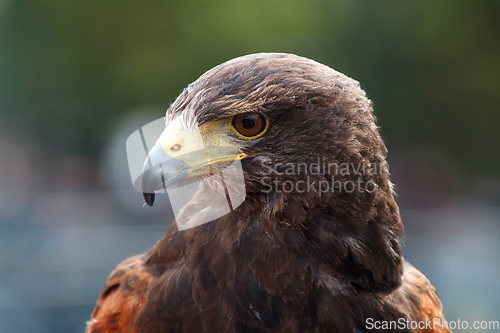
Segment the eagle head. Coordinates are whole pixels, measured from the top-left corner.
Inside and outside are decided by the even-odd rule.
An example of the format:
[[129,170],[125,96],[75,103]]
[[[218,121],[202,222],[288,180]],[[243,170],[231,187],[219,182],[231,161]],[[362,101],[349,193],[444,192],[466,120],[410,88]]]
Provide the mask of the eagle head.
[[[156,191],[175,188],[170,200],[180,202],[176,219],[193,228],[199,238],[205,232],[207,239],[218,233],[227,251],[251,238],[271,238],[274,245],[302,254],[313,252],[319,263],[334,267],[335,274],[365,290],[391,290],[400,285],[403,268],[400,246],[403,229],[391,184],[386,159],[387,151],[376,126],[371,103],[356,81],[326,66],[305,58],[289,54],[261,53],[236,58],[209,70],[184,90],[167,111],[165,129],[149,153],[143,172],[142,183],[146,203],[152,206]],[[182,192],[182,188],[194,183],[202,183],[193,191]],[[274,266],[280,267],[279,258]]]

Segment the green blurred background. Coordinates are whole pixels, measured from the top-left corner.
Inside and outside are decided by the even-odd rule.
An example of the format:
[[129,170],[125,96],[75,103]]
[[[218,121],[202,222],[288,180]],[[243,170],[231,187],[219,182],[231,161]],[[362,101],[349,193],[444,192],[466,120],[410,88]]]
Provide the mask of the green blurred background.
[[[124,139],[137,128],[161,116],[182,89],[208,69],[234,57],[257,52],[289,52],[317,60],[359,81],[373,103],[380,128],[390,152],[389,161],[408,235],[407,256],[428,269],[423,271],[444,290],[445,314],[455,319],[469,315],[487,320],[500,320],[500,248],[497,241],[500,230],[500,1],[354,1],[289,0],[285,1],[188,1],[0,0],[0,243],[0,332],[81,332],[106,276],[119,260],[151,246],[171,220],[169,209],[142,210],[140,194],[133,192],[126,164]],[[109,253],[112,260],[97,265],[93,262]],[[139,233],[149,227],[138,243],[128,238]],[[465,298],[453,298],[466,289]],[[73,254],[61,260],[61,252]],[[475,302],[473,314],[466,310]],[[451,274],[458,279],[449,285]]]

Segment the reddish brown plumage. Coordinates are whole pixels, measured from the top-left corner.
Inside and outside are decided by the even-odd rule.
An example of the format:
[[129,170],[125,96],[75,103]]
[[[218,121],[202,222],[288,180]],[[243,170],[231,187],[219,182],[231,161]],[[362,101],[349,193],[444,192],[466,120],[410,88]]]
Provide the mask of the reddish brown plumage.
[[95,333],[127,332],[134,333],[138,332],[133,325],[141,310],[148,298],[149,288],[152,277],[144,268],[141,256],[134,256],[124,261],[111,273],[92,313],[91,320],[88,324],[88,331]]
[[[308,59],[285,54],[258,54],[235,59],[207,72],[183,92],[169,110],[168,114],[192,112],[201,124],[250,110],[265,114],[270,123],[268,131],[259,139],[246,141],[234,137],[248,157],[242,161],[247,195],[244,203],[232,212],[212,222],[180,232],[174,224],[166,234],[148,253],[121,264],[111,275],[89,322],[87,333],[166,332],[367,332],[367,319],[383,321],[442,319],[441,304],[431,284],[421,273],[403,260],[400,249],[400,240],[404,232],[385,162],[387,152],[376,127],[370,103],[356,81]],[[264,163],[315,163],[319,157],[327,162],[377,166],[377,173],[335,175],[340,182],[360,180],[359,184],[374,183],[374,191],[361,190],[352,192],[333,191],[326,193],[302,192],[300,187],[289,193],[280,192],[275,184],[269,192],[263,191]],[[304,175],[283,173],[283,168],[275,168],[270,176],[297,182],[305,180]],[[195,198],[183,208],[196,210],[200,201],[211,198]],[[312,181],[327,180],[332,172],[310,175]],[[428,330],[398,329],[399,332],[432,332]],[[450,332],[437,326],[433,332]],[[381,332],[396,330],[372,329]]]
[[[88,325],[87,333],[137,333],[137,322],[142,308],[149,298],[149,294],[152,290],[152,276],[147,272],[141,257],[136,256],[128,259],[121,263],[111,274],[100,296]],[[399,291],[386,297],[391,302],[397,302],[411,309],[411,320],[417,322],[423,322],[427,320],[433,323],[438,320],[431,330],[424,328],[415,332],[428,333],[452,332],[443,324],[444,318],[442,311],[442,307],[434,288],[426,278],[411,265],[407,264],[403,283]],[[186,321],[182,326],[191,327],[183,331],[203,331],[203,327],[198,323],[194,322]],[[212,321],[217,321],[215,317]]]

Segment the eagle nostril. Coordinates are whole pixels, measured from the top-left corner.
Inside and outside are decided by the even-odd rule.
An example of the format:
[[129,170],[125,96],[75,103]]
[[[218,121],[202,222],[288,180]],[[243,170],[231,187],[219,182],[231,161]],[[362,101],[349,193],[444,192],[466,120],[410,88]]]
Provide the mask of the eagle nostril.
[[169,149],[174,152],[179,150],[181,149],[181,145],[177,144],[174,145]]

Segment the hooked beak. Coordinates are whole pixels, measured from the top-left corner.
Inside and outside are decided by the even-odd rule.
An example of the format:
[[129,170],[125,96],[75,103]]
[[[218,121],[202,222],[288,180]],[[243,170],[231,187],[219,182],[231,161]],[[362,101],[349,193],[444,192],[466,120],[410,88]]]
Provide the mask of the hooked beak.
[[143,195],[146,203],[149,207],[153,205],[155,198],[155,193],[160,190],[164,189],[181,181],[187,179],[188,169],[184,163],[180,160],[167,156],[159,143],[156,143],[149,153],[144,165],[141,179]]
[[225,163],[237,161],[248,156],[243,153],[239,153],[236,146],[210,145],[210,140],[205,141],[204,137],[214,138],[228,135],[222,131],[217,131],[218,127],[213,124],[205,124],[195,131],[187,131],[183,129],[181,122],[177,119],[170,123],[150,151],[145,161],[140,179],[144,198],[147,205],[152,206],[155,199],[155,193],[166,189],[192,177],[211,175],[222,170]]

